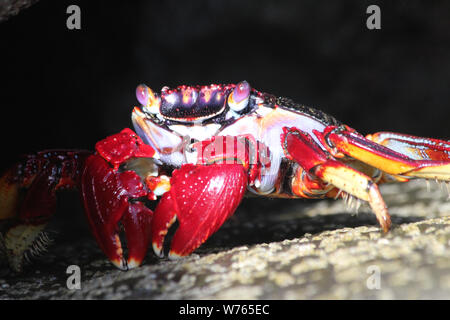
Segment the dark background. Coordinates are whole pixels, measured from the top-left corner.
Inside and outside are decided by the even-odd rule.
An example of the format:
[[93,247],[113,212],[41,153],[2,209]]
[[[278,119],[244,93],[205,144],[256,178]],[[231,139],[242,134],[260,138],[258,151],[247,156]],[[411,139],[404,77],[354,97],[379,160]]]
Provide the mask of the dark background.
[[[157,90],[165,85],[225,83],[247,80],[256,89],[291,98],[298,102],[323,109],[364,134],[386,130],[449,139],[450,97],[450,1],[274,1],[244,1],[240,0],[206,1],[46,1],[42,0],[0,24],[1,57],[0,122],[1,147],[0,170],[12,163],[20,154],[53,148],[74,148],[93,149],[95,142],[126,127],[131,126],[130,113],[136,102],[135,87],[142,82]],[[72,211],[72,221],[65,215],[58,215],[63,224],[70,224],[76,237],[78,230],[87,230],[85,221],[79,218],[81,209],[76,196],[60,195],[59,211]],[[241,211],[274,211],[292,201],[272,201],[248,199]],[[371,3],[381,6],[382,30],[366,29],[366,9]],[[67,30],[66,25],[66,9],[72,3],[81,7],[81,30]],[[73,220],[80,225],[79,229],[74,228]],[[257,233],[258,241],[265,240]],[[294,232],[297,236],[306,230]]]
[[[49,148],[79,148],[92,149],[96,141],[131,125],[130,113],[136,102],[134,91],[137,84],[145,83],[157,91],[164,85],[224,83],[235,82],[245,79],[255,88],[278,95],[288,96],[301,103],[318,107],[365,134],[382,130],[388,130],[449,139],[450,63],[450,1],[253,1],[229,0],[225,1],[61,1],[41,1],[1,24],[0,31],[2,62],[1,114],[2,167],[13,160],[17,154]],[[381,8],[382,29],[371,31],[366,28],[366,7],[377,3]],[[81,7],[81,30],[67,30],[66,25],[66,7],[75,3]]]

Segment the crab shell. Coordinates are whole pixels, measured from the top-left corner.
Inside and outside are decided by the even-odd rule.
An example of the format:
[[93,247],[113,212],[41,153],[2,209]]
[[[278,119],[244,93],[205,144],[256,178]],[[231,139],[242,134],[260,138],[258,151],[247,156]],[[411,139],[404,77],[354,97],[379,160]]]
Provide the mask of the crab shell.
[[174,89],[163,88],[160,95],[155,93],[148,87],[140,85],[137,90],[138,100],[142,103],[142,107],[135,107],[132,114],[132,120],[135,130],[142,139],[156,151],[160,159],[164,164],[178,168],[185,164],[197,164],[198,158],[197,151],[191,148],[193,142],[209,140],[218,136],[251,136],[267,149],[263,151],[267,159],[263,161],[260,176],[253,184],[248,186],[249,191],[259,194],[278,196],[283,194],[281,187],[284,183],[285,176],[280,168],[282,162],[286,162],[293,166],[297,166],[295,162],[287,159],[280,140],[283,133],[283,127],[300,127],[306,132],[315,138],[316,143],[321,143],[313,134],[313,130],[323,131],[328,125],[335,125],[339,122],[332,117],[320,111],[302,106],[296,106],[291,103],[277,104],[274,96],[262,93],[250,87],[249,83],[244,81],[237,84],[198,86],[180,86]]

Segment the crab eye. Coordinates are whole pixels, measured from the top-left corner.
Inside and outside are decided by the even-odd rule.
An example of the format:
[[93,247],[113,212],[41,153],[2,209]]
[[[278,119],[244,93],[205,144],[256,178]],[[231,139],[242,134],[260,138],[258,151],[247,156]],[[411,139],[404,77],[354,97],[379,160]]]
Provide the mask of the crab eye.
[[136,97],[140,104],[144,106],[147,105],[148,95],[148,90],[147,92],[148,87],[144,84],[141,84],[137,86],[136,91]]
[[232,110],[238,112],[243,110],[247,106],[250,94],[251,88],[248,82],[247,81],[243,81],[239,83],[238,83],[228,98],[228,104]]
[[137,99],[142,106],[144,107],[145,111],[152,113],[158,113],[159,111],[159,100],[155,95],[151,89],[144,84],[141,84],[137,86],[136,91],[136,95]]

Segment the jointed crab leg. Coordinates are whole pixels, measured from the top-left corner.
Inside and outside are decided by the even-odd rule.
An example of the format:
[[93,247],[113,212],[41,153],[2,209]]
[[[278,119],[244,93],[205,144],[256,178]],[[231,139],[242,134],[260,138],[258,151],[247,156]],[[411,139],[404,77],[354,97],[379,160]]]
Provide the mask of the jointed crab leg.
[[[339,156],[346,155],[370,165],[392,175],[398,175],[412,177],[450,181],[450,161],[448,160],[448,153],[450,149],[447,142],[435,139],[435,140],[414,137],[407,147],[406,140],[396,146],[397,151],[374,142],[364,137],[348,127],[343,128],[339,127],[329,126],[323,133],[315,132],[317,136],[325,141],[324,145],[329,145],[331,153],[335,156]],[[417,156],[417,151],[415,158],[409,157],[410,151],[406,149],[411,147],[412,145],[424,148],[431,160],[415,160],[427,158],[423,156]],[[392,145],[396,144],[392,138],[386,143]],[[397,140],[401,137],[406,137],[406,135],[396,135]],[[443,160],[432,160],[434,159],[445,159]]]
[[378,132],[378,133],[366,135],[366,138],[407,156],[412,159],[419,160],[436,160],[441,161],[450,160],[450,141],[446,141],[437,139],[420,137],[392,132]]
[[0,245],[5,252],[10,266],[16,271],[20,271],[23,266],[23,260],[28,258],[28,253],[32,255],[45,249],[41,242],[46,242],[47,238],[42,231],[56,210],[56,191],[63,189],[70,189],[78,186],[85,159],[92,153],[87,151],[49,150],[27,156],[20,162],[5,172],[0,178],[0,225],[4,232],[3,237],[0,241]]
[[285,153],[288,158],[296,161],[310,174],[342,190],[351,195],[368,202],[376,216],[380,225],[385,233],[389,230],[391,222],[387,208],[376,184],[366,175],[340,162],[329,157],[316,143],[308,134],[295,128],[284,128],[284,133],[282,137],[282,142]]

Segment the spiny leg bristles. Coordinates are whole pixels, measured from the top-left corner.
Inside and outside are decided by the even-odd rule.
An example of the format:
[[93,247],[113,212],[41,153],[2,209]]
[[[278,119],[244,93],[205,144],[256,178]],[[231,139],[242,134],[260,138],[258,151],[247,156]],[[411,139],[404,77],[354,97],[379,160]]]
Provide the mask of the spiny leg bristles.
[[[441,180],[436,179],[433,181],[435,181],[439,188],[442,192],[447,194],[447,200],[450,199],[450,182],[443,181]],[[427,187],[427,191],[430,192],[431,192],[430,184],[429,179],[427,179],[425,180]]]
[[356,214],[358,213],[359,209],[363,203],[363,201],[356,197],[342,190],[339,190],[339,191],[335,198],[336,200],[340,195],[349,210],[354,212]]
[[450,199],[450,182],[449,182],[445,183],[445,184],[448,196],[447,199]]
[[47,232],[43,231],[36,237],[36,238],[28,249],[23,253],[24,261],[27,263],[31,263],[32,260],[38,258],[47,252],[49,246],[53,244],[53,239],[50,238]]

